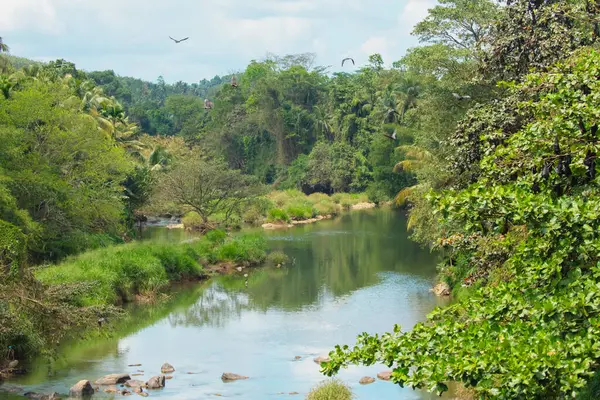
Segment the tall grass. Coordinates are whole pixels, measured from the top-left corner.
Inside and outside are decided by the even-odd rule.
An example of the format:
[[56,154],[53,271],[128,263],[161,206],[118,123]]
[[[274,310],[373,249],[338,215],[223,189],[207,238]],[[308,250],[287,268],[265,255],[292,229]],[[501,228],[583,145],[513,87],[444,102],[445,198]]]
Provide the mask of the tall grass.
[[225,240],[225,234],[219,230],[208,234],[201,240],[189,243],[172,244],[151,242],[138,242],[104,248],[88,252],[68,259],[62,263],[39,270],[35,276],[45,284],[81,283],[86,282],[93,284],[91,289],[82,294],[77,300],[79,306],[119,304],[131,301],[138,294],[155,293],[173,281],[198,278],[202,272],[202,263],[216,263],[222,261],[244,262],[250,264],[262,263],[266,256],[266,241],[260,236],[241,236]]
[[350,388],[346,384],[341,381],[336,379],[326,381],[322,382],[311,390],[306,399],[309,400],[350,400],[354,397]]

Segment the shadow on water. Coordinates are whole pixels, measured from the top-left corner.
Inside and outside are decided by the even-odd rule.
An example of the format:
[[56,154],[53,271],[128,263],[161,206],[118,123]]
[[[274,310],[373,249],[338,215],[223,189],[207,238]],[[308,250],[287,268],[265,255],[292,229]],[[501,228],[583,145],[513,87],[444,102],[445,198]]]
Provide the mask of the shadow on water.
[[[153,397],[185,399],[209,398],[216,395],[248,399],[287,398],[276,393],[294,391],[304,394],[323,377],[312,359],[315,355],[327,353],[337,344],[353,344],[357,335],[363,332],[381,333],[390,330],[396,322],[409,329],[435,307],[444,303],[428,292],[435,275],[436,257],[407,239],[405,217],[392,211],[375,210],[351,213],[332,220],[281,231],[266,232],[271,249],[283,251],[294,261],[280,268],[267,267],[249,271],[248,286],[242,276],[221,277],[204,284],[178,288],[168,301],[156,305],[136,307],[111,336],[71,342],[61,348],[60,357],[51,367],[39,362],[34,373],[16,382],[28,386],[27,390],[64,392],[79,379],[94,379],[108,373],[145,371],[137,379],[146,379],[157,374],[163,362],[171,362],[177,370],[163,391],[151,393]],[[364,375],[373,375],[385,368],[353,367],[342,372],[340,377],[350,383],[359,399],[429,399],[435,397],[383,382],[361,387],[357,382]],[[189,235],[180,230],[155,228],[147,233],[155,239],[177,241],[188,239]],[[225,370],[248,375],[251,379],[231,385],[224,384],[219,378]],[[127,367],[140,362],[143,367]]]

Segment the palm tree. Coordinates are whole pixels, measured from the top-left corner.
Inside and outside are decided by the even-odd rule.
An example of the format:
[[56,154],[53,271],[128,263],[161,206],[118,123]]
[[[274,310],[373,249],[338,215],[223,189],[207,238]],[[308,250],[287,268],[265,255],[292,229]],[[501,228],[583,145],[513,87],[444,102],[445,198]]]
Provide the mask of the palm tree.
[[0,37],[0,53],[5,52],[9,52],[10,48],[9,50],[8,44],[7,46],[3,41],[2,37]]
[[[405,155],[405,159],[397,163],[394,168],[394,172],[399,173],[405,172],[414,173],[428,165],[430,165],[434,160],[433,155],[428,151],[422,148],[415,146],[408,146],[404,145],[398,147],[397,150],[403,151]],[[400,206],[405,204],[413,193],[419,188],[423,188],[423,184],[418,184],[413,186],[405,188],[398,192],[395,198],[396,205]]]

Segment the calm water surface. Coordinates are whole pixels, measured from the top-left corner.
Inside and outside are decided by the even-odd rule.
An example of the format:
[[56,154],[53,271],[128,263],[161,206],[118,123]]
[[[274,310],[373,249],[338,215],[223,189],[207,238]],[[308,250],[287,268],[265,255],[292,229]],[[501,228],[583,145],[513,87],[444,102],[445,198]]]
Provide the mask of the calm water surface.
[[[390,211],[364,211],[345,215],[337,219],[283,231],[267,232],[270,248],[284,251],[295,263],[281,268],[264,268],[251,271],[247,288],[242,277],[223,277],[204,284],[181,288],[167,301],[157,306],[137,308],[112,337],[68,344],[60,351],[61,357],[51,368],[39,365],[34,373],[15,383],[26,385],[28,390],[65,393],[72,384],[81,379],[94,380],[106,374],[123,372],[144,374],[134,379],[147,379],[160,373],[160,366],[165,362],[172,363],[176,371],[164,390],[151,392],[151,398],[172,399],[192,399],[229,398],[253,400],[303,398],[313,385],[324,379],[313,359],[317,355],[326,354],[337,344],[354,344],[356,336],[362,332],[379,333],[391,330],[396,322],[408,330],[441,302],[428,291],[435,276],[436,259],[426,250],[421,249],[407,238],[404,216]],[[357,380],[366,375],[375,376],[384,366],[355,367],[342,371],[339,377],[351,385],[358,399],[431,399],[429,395],[380,381],[368,386],[360,386]],[[184,238],[182,231],[158,229],[151,234],[164,240],[180,240]],[[224,371],[250,376],[249,380],[224,383],[219,378]],[[139,363],[142,367],[127,367]]]

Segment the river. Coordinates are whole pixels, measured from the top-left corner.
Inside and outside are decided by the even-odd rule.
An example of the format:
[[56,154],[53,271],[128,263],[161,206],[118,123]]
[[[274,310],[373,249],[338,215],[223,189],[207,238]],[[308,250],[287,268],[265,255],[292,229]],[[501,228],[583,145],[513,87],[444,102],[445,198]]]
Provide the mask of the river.
[[[162,363],[171,362],[176,371],[163,390],[150,392],[151,398],[172,399],[193,399],[230,398],[251,400],[304,398],[312,386],[324,379],[312,358],[327,353],[337,344],[354,344],[356,336],[362,332],[379,333],[391,330],[396,322],[408,330],[435,307],[444,303],[428,291],[435,278],[436,257],[407,239],[405,219],[401,214],[387,210],[351,212],[336,219],[282,231],[267,232],[270,249],[284,251],[293,261],[281,268],[259,268],[250,272],[247,288],[242,277],[221,277],[202,284],[178,288],[169,300],[158,305],[137,307],[110,337],[69,343],[60,350],[60,357],[51,368],[38,362],[32,374],[12,382],[33,391],[66,393],[71,385],[81,379],[94,380],[106,374],[125,372],[142,374],[133,378],[145,380],[160,373]],[[358,399],[434,399],[430,395],[381,381],[363,387],[357,383],[365,375],[374,376],[387,367],[368,367],[353,367],[340,373],[339,377],[351,386]],[[184,236],[183,231],[161,229],[150,231],[157,240],[181,240]],[[224,383],[219,378],[224,371],[250,376],[248,380]],[[127,367],[132,364],[143,364],[139,367]]]

